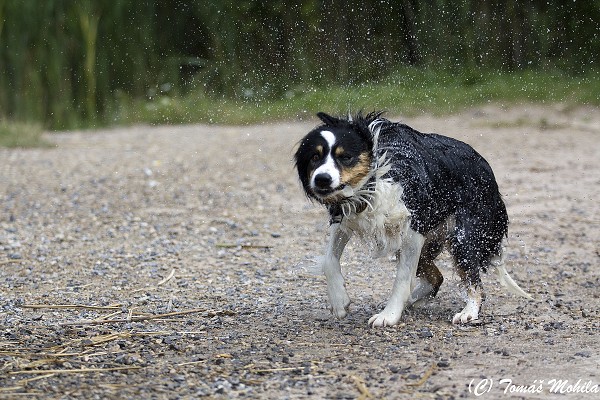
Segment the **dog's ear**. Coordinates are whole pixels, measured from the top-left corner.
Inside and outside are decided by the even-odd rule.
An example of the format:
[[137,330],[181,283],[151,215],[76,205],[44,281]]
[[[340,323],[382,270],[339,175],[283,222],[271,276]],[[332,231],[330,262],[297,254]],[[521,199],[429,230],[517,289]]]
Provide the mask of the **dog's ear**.
[[337,125],[340,121],[341,120],[337,118],[329,115],[323,112],[320,112],[316,114],[318,118],[327,125]]

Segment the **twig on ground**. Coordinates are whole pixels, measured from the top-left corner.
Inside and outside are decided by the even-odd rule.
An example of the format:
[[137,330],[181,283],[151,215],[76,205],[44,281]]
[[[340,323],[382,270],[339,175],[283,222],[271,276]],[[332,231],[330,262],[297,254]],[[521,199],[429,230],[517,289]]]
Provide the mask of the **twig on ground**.
[[312,346],[317,346],[336,347],[346,347],[351,346],[351,344],[345,343],[335,343],[315,342],[297,342],[299,343],[295,343],[295,345]]
[[[19,390],[22,390],[26,387],[22,386],[12,386],[8,387],[4,387],[0,388],[0,394],[7,393],[11,395],[15,395],[18,393],[11,393],[11,392]],[[31,396],[31,394],[27,393],[23,395],[30,396]]]
[[203,309],[191,309],[187,310],[146,316],[134,316],[130,318],[101,320],[89,320],[70,322],[60,323],[59,326],[86,325],[95,325],[115,323],[124,323],[135,322],[158,319],[194,313],[206,313],[210,317],[227,315],[228,316],[235,315],[235,312],[226,310],[214,311]]
[[207,363],[208,360],[199,360],[197,361],[196,361],[185,362],[181,363],[175,365],[180,366],[194,365]]
[[433,373],[437,367],[437,363],[433,363],[424,374],[419,381],[412,383],[407,383],[407,386],[415,387],[419,387],[423,385],[429,378]]
[[153,286],[147,286],[143,288],[139,288],[132,291],[132,293],[137,293],[143,291],[154,290],[158,289],[161,285],[165,284],[173,278],[175,274],[176,269],[172,269],[170,273],[163,279]]
[[26,304],[21,306],[22,308],[41,309],[45,308],[54,309],[78,309],[101,310],[112,310],[119,309],[123,306],[120,304],[115,304],[107,306],[97,306],[74,304],[68,304],[60,305],[52,304],[48,305],[40,304]]
[[120,333],[114,333],[102,335],[95,336],[89,339],[89,342],[84,342],[83,345],[86,346],[94,346],[114,340],[119,339],[126,338],[130,338],[132,335],[128,332],[124,332]]
[[354,383],[361,394],[358,398],[360,400],[368,399],[372,399],[373,397],[366,386],[366,385],[363,379],[357,376],[353,375],[351,377]]
[[27,384],[34,381],[52,377],[56,375],[54,373],[50,373],[46,375],[43,375],[32,378],[23,379],[18,382],[20,384]]
[[122,311],[118,311],[105,315],[101,316],[95,319],[96,320],[105,320],[113,317],[119,314],[121,314]]
[[227,243],[218,243],[214,245],[219,248],[239,248],[237,247],[244,249],[271,249],[272,247],[273,246],[265,245],[241,244]]
[[11,259],[9,260],[4,260],[0,261],[0,265],[3,265],[13,263],[19,263],[25,261],[21,259]]
[[157,286],[160,286],[172,279],[175,273],[175,269],[172,269],[168,276],[164,278],[164,279],[157,283]]
[[49,374],[72,373],[79,373],[102,372],[106,372],[126,370],[132,370],[141,369],[141,366],[131,366],[129,367],[123,367],[101,368],[88,368],[72,369],[68,369],[60,370],[62,369],[46,370],[29,370],[9,371],[8,373],[9,375],[30,374]]
[[126,319],[130,321],[133,317],[133,310],[138,307],[131,307],[128,311],[128,313]]
[[289,371],[293,371],[304,370],[305,367],[281,367],[283,368],[278,368],[258,369],[250,369],[250,372],[259,374],[262,373],[272,372]]

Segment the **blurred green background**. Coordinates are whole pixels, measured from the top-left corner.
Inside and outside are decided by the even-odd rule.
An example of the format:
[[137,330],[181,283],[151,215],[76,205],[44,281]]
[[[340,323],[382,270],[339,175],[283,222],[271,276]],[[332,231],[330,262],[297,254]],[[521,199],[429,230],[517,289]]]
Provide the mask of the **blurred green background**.
[[600,1],[546,0],[470,0],[466,1],[426,0],[320,0],[287,1],[227,0],[211,1],[107,0],[0,0],[0,131],[7,131],[19,123],[36,124],[45,129],[68,129],[130,123],[247,123],[273,119],[302,118],[322,109],[332,112],[379,108],[398,113],[431,112],[451,112],[486,102],[565,102],[571,104],[599,104]]

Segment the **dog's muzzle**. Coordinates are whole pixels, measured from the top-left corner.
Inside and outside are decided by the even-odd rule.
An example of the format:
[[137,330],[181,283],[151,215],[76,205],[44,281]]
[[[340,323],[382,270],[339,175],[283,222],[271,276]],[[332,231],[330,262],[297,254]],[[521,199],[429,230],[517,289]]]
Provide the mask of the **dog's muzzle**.
[[346,186],[344,183],[336,187],[332,187],[333,182],[333,178],[329,174],[325,173],[320,173],[314,177],[313,184],[311,188],[314,194],[320,198],[325,199],[335,194],[339,194]]

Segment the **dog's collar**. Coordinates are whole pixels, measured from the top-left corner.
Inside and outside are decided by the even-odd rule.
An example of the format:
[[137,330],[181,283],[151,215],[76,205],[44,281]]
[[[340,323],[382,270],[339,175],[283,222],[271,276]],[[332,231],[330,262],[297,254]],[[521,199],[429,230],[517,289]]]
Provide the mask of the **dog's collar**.
[[348,215],[348,210],[352,210],[352,214],[359,214],[363,212],[370,204],[362,197],[352,197],[340,203],[332,204],[327,206],[330,216],[330,225],[342,222],[344,217]]
[[[330,215],[330,225],[337,224],[341,223],[345,216],[341,206],[336,204],[332,206],[328,207]],[[354,203],[355,207],[353,211],[354,213],[359,214],[365,210],[368,206],[365,201],[356,201]]]

